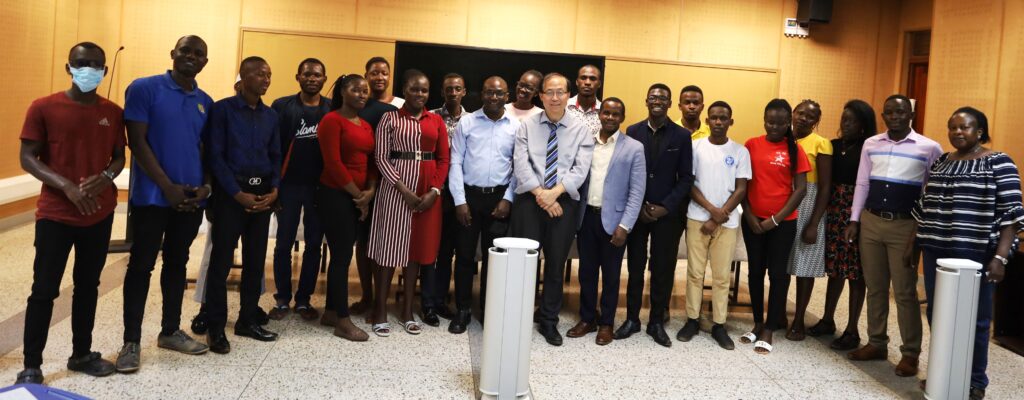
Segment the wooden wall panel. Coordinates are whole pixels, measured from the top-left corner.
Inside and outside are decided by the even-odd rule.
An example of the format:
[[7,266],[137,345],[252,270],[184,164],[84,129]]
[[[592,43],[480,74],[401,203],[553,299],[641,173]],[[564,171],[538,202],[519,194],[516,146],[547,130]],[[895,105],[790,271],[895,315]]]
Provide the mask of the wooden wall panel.
[[574,51],[577,11],[577,0],[517,0],[515,1],[473,1],[469,3],[468,35],[465,45],[517,50],[570,53]]
[[948,142],[945,138],[946,123],[951,113],[960,106],[970,105],[987,112],[995,109],[1002,23],[1003,2],[999,0],[936,0],[934,25],[932,35],[928,83],[928,101],[926,108],[925,129],[930,136],[949,148]]
[[709,0],[682,0],[682,13],[679,28],[679,61],[708,64],[746,66],[764,68],[779,68],[779,55],[783,26],[783,4],[789,1]]
[[990,117],[990,132],[994,138],[993,147],[1006,152],[1019,163],[1024,161],[1024,141],[1020,140],[1020,129],[1024,124],[1024,95],[1024,1],[1007,1],[1005,5],[1002,39],[1002,50],[1000,60],[996,107],[994,113],[989,110],[983,110]]
[[294,72],[299,62],[308,57],[316,57],[323,61],[328,71],[328,81],[324,88],[324,94],[329,95],[330,87],[338,76],[347,73],[363,73],[366,60],[374,56],[383,56],[393,63],[394,42],[317,36],[305,36],[290,34],[245,31],[243,35],[241,52],[243,56],[258,54],[265,58],[271,66],[274,73],[271,85],[263,101],[268,103],[280,97],[297,93],[298,87],[294,77]]
[[354,34],[356,30],[356,0],[333,0],[329,1],[315,0],[242,0],[241,23],[243,27],[256,27],[267,29],[314,32],[337,34]]
[[467,35],[467,21],[469,14],[469,0],[438,1],[434,0],[375,0],[357,2],[357,17],[356,34],[411,41],[456,44],[465,44]]
[[[179,37],[192,34],[202,37],[208,45],[209,62],[197,78],[200,87],[215,99],[225,97],[233,93],[232,86],[237,73],[239,24],[240,18],[240,0],[211,1],[207,0],[179,0],[172,2],[149,2],[129,1],[124,3],[122,32],[126,48],[122,62],[121,88],[115,87],[112,96],[119,103],[123,103],[123,91],[133,79],[161,73],[171,67],[170,53]],[[181,15],[181,18],[167,18],[171,15]],[[182,12],[187,10],[187,18]]]
[[34,1],[0,0],[0,7],[3,11],[3,26],[6,32],[3,47],[3,53],[8,59],[0,64],[0,74],[3,78],[4,95],[0,98],[0,147],[5,150],[0,160],[0,178],[23,174],[17,155],[20,145],[19,137],[23,124],[26,110],[33,100],[46,95],[52,92],[52,73],[40,73],[40,69],[46,68],[54,64],[54,29],[55,1]]
[[812,25],[809,39],[786,38],[782,41],[780,67],[783,72],[781,76],[780,95],[794,105],[804,99],[813,99],[822,105],[823,115],[818,132],[826,137],[832,137],[838,129],[842,106],[850,99],[859,98],[870,102],[874,95],[880,4],[885,0],[872,0],[860,2],[835,2],[832,21],[826,25]]
[[679,0],[603,0],[579,2],[575,35],[575,53],[643,58],[648,59],[676,60],[678,53],[679,31],[681,9]]
[[606,63],[607,74],[610,78],[605,83],[605,93],[609,96],[613,95],[620,98],[626,103],[627,115],[624,127],[647,118],[647,111],[645,103],[648,88],[652,83],[659,82],[667,84],[673,91],[673,103],[669,115],[674,121],[681,117],[677,107],[678,91],[683,85],[696,82],[700,84],[708,104],[717,100],[727,101],[733,109],[735,124],[730,131],[730,137],[741,143],[748,138],[763,134],[763,124],[762,111],[765,103],[777,95],[777,76],[776,72],[734,70],[673,64],[664,64],[610,59]]

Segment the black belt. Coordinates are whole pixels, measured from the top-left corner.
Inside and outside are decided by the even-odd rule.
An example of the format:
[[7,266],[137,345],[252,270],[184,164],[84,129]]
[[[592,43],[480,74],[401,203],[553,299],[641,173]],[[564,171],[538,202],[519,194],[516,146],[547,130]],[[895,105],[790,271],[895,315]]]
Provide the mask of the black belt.
[[413,160],[419,161],[424,160],[434,160],[434,152],[429,152],[417,151],[409,152],[391,151],[389,157],[390,159]]
[[866,211],[879,217],[885,220],[891,221],[894,220],[913,219],[912,213],[902,212],[894,212],[878,210],[870,209],[865,209]]
[[504,193],[508,187],[507,185],[503,185],[491,187],[480,187],[468,185],[465,185],[466,192],[472,192],[482,194]]
[[602,208],[600,207],[598,207],[592,206],[588,204],[586,207],[586,210],[590,212],[596,213],[596,214],[600,215],[601,213]]

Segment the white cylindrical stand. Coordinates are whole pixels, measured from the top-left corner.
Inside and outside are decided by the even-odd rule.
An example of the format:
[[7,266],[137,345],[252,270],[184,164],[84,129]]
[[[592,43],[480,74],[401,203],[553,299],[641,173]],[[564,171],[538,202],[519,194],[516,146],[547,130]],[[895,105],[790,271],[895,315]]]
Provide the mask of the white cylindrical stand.
[[532,317],[534,305],[533,289],[536,283],[536,269],[539,243],[533,240],[507,237],[494,239],[494,247],[488,248],[488,279],[486,283],[487,300],[484,312],[486,323],[484,327],[481,360],[480,390],[483,398],[512,399],[528,399],[532,397],[529,388],[530,345],[532,338]]
[[982,265],[974,261],[963,259],[937,259],[936,279],[932,301],[932,318],[928,368],[925,398],[933,400],[967,399],[970,386],[970,375],[971,371]]

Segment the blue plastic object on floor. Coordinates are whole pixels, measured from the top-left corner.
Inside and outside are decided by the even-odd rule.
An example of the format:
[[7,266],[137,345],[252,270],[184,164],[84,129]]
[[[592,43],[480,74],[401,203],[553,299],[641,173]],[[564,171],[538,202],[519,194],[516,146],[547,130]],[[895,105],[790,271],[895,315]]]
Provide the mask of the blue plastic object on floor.
[[31,384],[19,384],[0,389],[0,400],[4,400],[8,399],[15,400],[27,400],[31,399],[44,400],[90,400],[90,398],[85,396],[80,395],[54,388],[43,385]]

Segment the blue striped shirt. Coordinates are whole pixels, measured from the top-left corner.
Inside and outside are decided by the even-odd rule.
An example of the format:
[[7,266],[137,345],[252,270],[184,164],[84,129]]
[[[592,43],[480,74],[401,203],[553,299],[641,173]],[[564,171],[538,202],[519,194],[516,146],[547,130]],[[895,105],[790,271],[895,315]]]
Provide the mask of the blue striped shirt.
[[898,212],[909,212],[920,197],[922,188],[928,177],[929,168],[942,153],[942,148],[938,143],[912,130],[905,138],[899,141],[893,141],[886,132],[868,138],[863,144],[851,214],[851,221],[860,221],[861,212],[866,208],[879,211]]
[[994,152],[986,156],[971,160],[951,160],[948,153],[941,156],[930,169],[930,176],[923,194],[911,212],[918,223],[917,239],[919,246],[936,250],[961,252],[982,257],[986,256],[997,247],[1000,230],[1007,225],[1024,223],[1024,211],[1021,194],[1020,179],[1017,168],[1009,156],[1000,152]]

